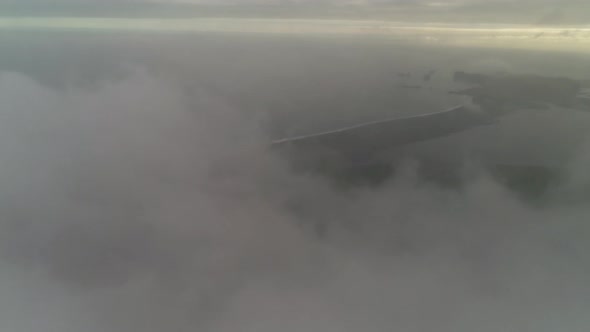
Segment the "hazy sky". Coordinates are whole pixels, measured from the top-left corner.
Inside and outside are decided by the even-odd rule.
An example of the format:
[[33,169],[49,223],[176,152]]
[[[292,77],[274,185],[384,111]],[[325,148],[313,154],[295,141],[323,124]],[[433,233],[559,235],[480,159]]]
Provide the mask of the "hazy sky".
[[322,5],[326,4],[343,5],[351,4],[356,5],[410,3],[456,4],[481,2],[480,3],[500,2],[515,3],[532,3],[555,4],[563,5],[567,3],[583,3],[583,0],[487,0],[0,0],[0,4],[8,4],[15,5],[32,4],[36,3],[45,5],[50,4],[85,4],[106,4],[129,3],[163,3],[176,4],[180,3],[207,4],[218,4],[222,5],[233,4],[311,4]]
[[[112,3],[135,2],[170,3],[196,3],[219,4],[279,4],[283,3],[290,4],[304,3],[317,4],[371,4],[394,3],[452,3],[475,2],[506,1],[508,0],[489,0],[485,1],[481,0],[442,0],[438,1],[434,0],[111,0],[109,1],[95,0],[21,0],[17,1],[13,0],[0,0],[0,3],[16,3],[16,4],[25,2],[30,3],[103,3],[108,2]],[[555,2],[555,0],[533,0],[531,1],[546,2]],[[559,1],[563,2],[567,1]]]

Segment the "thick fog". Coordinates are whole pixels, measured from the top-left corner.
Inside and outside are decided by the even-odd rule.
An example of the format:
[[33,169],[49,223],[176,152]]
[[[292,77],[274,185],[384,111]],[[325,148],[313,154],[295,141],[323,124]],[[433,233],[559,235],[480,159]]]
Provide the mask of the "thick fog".
[[[550,150],[548,160],[559,156],[571,175],[543,206],[531,205],[483,173],[459,190],[430,185],[415,177],[411,165],[381,186],[340,189],[322,177],[292,172],[286,163],[266,149],[270,139],[292,130],[303,132],[394,114],[433,111],[461,101],[435,94],[446,82],[420,93],[394,90],[399,70],[430,70],[426,65],[485,70],[519,70],[522,63],[554,73],[566,70],[565,62],[545,65],[542,58],[501,53],[485,56],[479,51],[459,50],[460,59],[446,53],[383,53],[352,45],[350,53],[339,52],[343,44],[290,42],[252,46],[255,41],[226,39],[181,43],[138,38],[133,47],[113,36],[114,44],[90,47],[82,38],[30,42],[9,38],[13,51],[4,59],[0,76],[0,329],[13,332],[114,331],[128,332],[193,331],[229,332],[362,331],[466,331],[587,331],[590,326],[588,315],[590,264],[590,207],[585,200],[561,200],[562,195],[582,192],[588,185],[587,114],[525,113],[489,129],[441,140],[441,147],[483,145],[482,150],[506,157],[529,151],[531,158]],[[579,67],[572,60],[569,75]],[[35,68],[36,58],[47,60]],[[502,154],[505,148],[522,148]]]

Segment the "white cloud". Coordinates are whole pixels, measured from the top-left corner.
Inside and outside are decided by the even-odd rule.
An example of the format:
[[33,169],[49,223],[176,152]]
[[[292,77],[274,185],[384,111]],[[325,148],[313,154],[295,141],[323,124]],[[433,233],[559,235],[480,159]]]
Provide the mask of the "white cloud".
[[[0,74],[0,205],[0,228],[3,264],[0,274],[0,289],[6,290],[0,304],[0,328],[18,332],[89,331],[287,331],[499,331],[586,331],[589,323],[585,308],[588,298],[589,207],[585,204],[538,209],[524,204],[486,177],[459,191],[416,185],[409,178],[375,189],[342,192],[317,179],[295,176],[262,149],[266,140],[256,121],[205,91],[197,90],[192,104],[172,84],[140,71],[128,78],[90,90],[74,89],[59,91],[48,89],[22,75],[7,73]],[[316,221],[328,225],[327,237],[319,238],[305,229]]]

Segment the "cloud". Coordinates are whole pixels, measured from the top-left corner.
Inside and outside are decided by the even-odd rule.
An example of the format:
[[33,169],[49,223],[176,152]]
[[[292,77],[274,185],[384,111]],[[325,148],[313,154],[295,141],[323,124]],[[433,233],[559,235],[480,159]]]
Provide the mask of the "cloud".
[[[168,3],[172,4],[176,3],[213,4],[337,4],[355,4],[359,5],[366,4],[393,4],[402,3],[406,4],[411,3],[457,3],[480,2],[490,2],[481,0],[453,0],[441,1],[419,0],[110,0],[108,3],[154,3]],[[64,0],[59,3],[85,3],[89,4],[96,3],[102,3],[106,1],[92,0]],[[55,3],[55,1],[43,0],[28,0],[25,2],[34,3]],[[553,0],[531,0],[541,2],[556,2]],[[12,0],[3,0],[3,2],[10,3],[19,3]],[[511,0],[495,0],[498,2],[513,1]]]
[[[88,88],[50,89],[19,73],[0,74],[0,151],[1,257],[0,288],[7,291],[0,301],[0,327],[19,332],[79,330],[92,331],[337,331],[512,331],[585,331],[589,323],[584,309],[590,295],[586,287],[590,266],[587,260],[590,210],[586,204],[550,204],[542,208],[528,206],[489,178],[481,177],[460,191],[434,187],[415,181],[409,172],[381,187],[341,191],[321,179],[291,173],[282,161],[266,152],[267,133],[257,117],[244,112],[202,87],[187,95],[173,83],[139,69],[127,77]],[[315,231],[320,224],[326,230],[320,235]]]

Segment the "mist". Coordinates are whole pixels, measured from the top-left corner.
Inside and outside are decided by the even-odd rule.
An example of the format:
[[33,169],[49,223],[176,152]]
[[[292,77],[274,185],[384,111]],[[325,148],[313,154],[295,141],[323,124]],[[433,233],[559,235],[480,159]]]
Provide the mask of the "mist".
[[[584,191],[588,184],[587,114],[538,113],[532,122],[529,113],[501,122],[499,127],[450,137],[422,147],[447,152],[475,147],[496,157],[514,156],[564,161],[570,176],[541,207],[527,203],[483,171],[460,189],[434,186],[417,178],[411,164],[379,187],[362,186],[344,190],[319,175],[294,172],[284,160],[268,151],[268,141],[278,136],[333,127],[390,114],[404,114],[443,108],[458,102],[433,91],[428,95],[390,89],[396,71],[446,66],[435,88],[445,87],[446,71],[459,63],[481,70],[540,68],[550,73],[563,71],[568,60],[547,65],[525,54],[499,53],[485,57],[477,50],[460,50],[437,53],[438,62],[409,46],[392,55],[389,48],[348,49],[348,41],[310,43],[299,40],[272,42],[204,39],[193,43],[137,37],[138,45],[130,46],[113,36],[108,43],[97,37],[90,46],[82,40],[54,37],[55,44],[17,42],[16,54],[28,54],[28,58],[8,57],[0,74],[0,258],[0,328],[14,332],[93,331],[183,331],[240,332],[301,331],[586,331],[590,325],[586,309],[590,299],[587,281],[590,274],[590,208],[585,200],[561,199]],[[31,65],[41,55],[46,62],[41,70]],[[580,72],[572,60],[569,74]],[[530,149],[542,145],[552,150]]]

